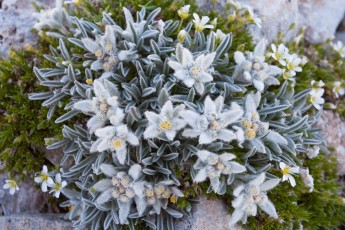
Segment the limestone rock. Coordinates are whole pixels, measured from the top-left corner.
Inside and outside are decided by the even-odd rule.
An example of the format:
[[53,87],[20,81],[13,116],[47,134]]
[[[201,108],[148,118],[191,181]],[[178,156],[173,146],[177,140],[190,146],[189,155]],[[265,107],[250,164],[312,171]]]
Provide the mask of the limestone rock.
[[60,230],[73,230],[72,223],[63,219],[62,220],[62,215],[54,214],[22,214],[20,215],[16,215],[6,216],[0,217],[0,222],[1,230],[45,230],[49,229]]
[[33,179],[28,178],[18,184],[20,190],[16,192],[13,196],[9,194],[8,190],[2,189],[2,185],[5,184],[5,180],[8,179],[6,175],[0,174],[0,183],[1,187],[0,192],[0,204],[2,211],[2,215],[8,215],[25,212],[29,213],[50,212],[59,212],[58,208],[48,202],[49,195],[48,193],[44,193],[39,190],[34,183]]
[[326,144],[326,146],[331,147],[332,147],[336,150],[331,153],[338,159],[338,173],[341,175],[345,175],[345,141],[344,143],[345,137],[345,122],[337,113],[330,111],[324,111],[324,112],[321,117],[322,118],[318,120],[317,126],[321,128],[322,128],[322,130],[328,133],[328,135],[325,140]]
[[193,207],[192,217],[188,217],[180,219],[175,221],[176,222],[175,229],[178,230],[208,230],[212,229],[223,230],[241,230],[244,228],[238,227],[234,227],[230,228],[228,224],[229,224],[230,215],[229,210],[226,206],[222,200],[212,200],[205,197],[200,197],[199,202],[201,203]]
[[[344,17],[345,9],[345,0],[335,0],[331,1],[327,0],[248,0],[238,0],[239,2],[244,3],[252,7],[262,20],[263,24],[262,29],[260,29],[255,26],[250,26],[250,29],[255,40],[258,40],[264,37],[270,41],[274,40],[279,32],[282,32],[285,36],[287,40],[291,40],[296,34],[300,28],[306,28],[306,39],[312,43],[322,42],[334,35],[338,26]],[[213,4],[211,0],[197,0],[197,4],[205,10],[213,9],[224,10],[227,0],[220,0]],[[295,30],[289,31],[289,27],[294,22],[296,26]]]
[[32,28],[36,21],[36,11],[32,5],[32,2],[34,2],[38,5],[49,6],[53,6],[54,0],[38,0],[34,1],[24,0],[2,0],[0,9],[0,56],[6,56],[10,48],[17,48],[22,46],[34,39],[34,34],[30,32]]

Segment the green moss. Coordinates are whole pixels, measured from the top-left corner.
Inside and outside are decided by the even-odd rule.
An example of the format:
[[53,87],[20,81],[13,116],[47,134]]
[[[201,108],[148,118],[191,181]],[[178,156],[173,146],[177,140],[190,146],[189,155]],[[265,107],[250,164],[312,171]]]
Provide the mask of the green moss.
[[[38,91],[42,88],[36,82],[36,78],[32,70],[33,66],[39,62],[44,62],[41,52],[29,45],[24,49],[10,52],[8,60],[0,59],[0,148],[0,161],[4,162],[4,167],[3,171],[8,172],[10,176],[19,175],[20,179],[37,171],[39,171],[43,163],[50,163],[45,161],[44,152],[44,138],[59,135],[61,132],[61,126],[56,124],[52,121],[46,120],[47,109],[41,106],[41,102],[32,101],[28,99],[28,93]],[[38,49],[42,50],[44,46],[39,46]]]

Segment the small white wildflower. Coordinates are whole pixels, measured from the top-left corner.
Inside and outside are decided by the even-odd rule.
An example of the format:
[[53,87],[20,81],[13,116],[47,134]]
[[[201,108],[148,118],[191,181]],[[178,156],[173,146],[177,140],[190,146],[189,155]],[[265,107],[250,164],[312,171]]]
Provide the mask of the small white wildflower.
[[210,69],[215,57],[215,52],[206,55],[201,53],[194,61],[193,55],[188,49],[183,47],[181,44],[177,44],[176,51],[176,57],[177,61],[169,61],[168,63],[171,68],[175,71],[174,76],[178,79],[184,82],[185,85],[190,88],[194,86],[194,87],[199,94],[203,94],[204,90],[204,83],[212,81],[213,79],[212,75],[209,73]]
[[181,30],[178,34],[177,38],[178,38],[179,43],[183,43],[185,39],[188,34],[185,30]]
[[226,35],[222,30],[218,29],[217,30],[215,34],[216,37],[218,41],[222,41],[226,36]]
[[179,117],[181,111],[185,110],[185,105],[179,105],[174,108],[171,101],[167,101],[162,108],[160,114],[157,114],[149,111],[145,112],[145,115],[149,122],[149,123],[144,133],[144,137],[147,139],[156,137],[161,134],[165,134],[168,139],[172,141],[175,137],[176,133],[186,125],[185,121]]
[[337,43],[331,43],[331,48],[340,55],[341,58],[345,58],[345,47],[341,41],[337,41]]
[[298,173],[299,171],[299,167],[291,167],[287,165],[283,162],[280,162],[279,164],[281,171],[283,175],[282,181],[284,181],[288,180],[293,188],[296,184],[296,182],[294,178],[291,174]]
[[208,21],[209,23],[210,18],[207,16],[202,16],[201,20],[199,16],[199,15],[195,13],[193,13],[194,20],[193,21],[195,28],[197,31],[201,32],[205,29],[212,29],[215,27],[212,25],[207,25]]
[[286,66],[286,62],[285,59],[288,55],[288,49],[284,44],[280,44],[277,49],[276,44],[271,44],[271,48],[273,52],[269,54],[271,55],[270,56],[274,58],[275,60],[279,61],[281,65]]
[[182,20],[187,19],[189,16],[190,5],[186,5],[184,6],[180,9],[178,10],[178,14]]
[[286,68],[291,74],[296,75],[296,72],[301,72],[302,70],[302,69],[299,65],[301,64],[302,60],[301,58],[297,57],[297,55],[293,54],[292,55],[288,55],[286,58]]
[[211,23],[214,27],[215,29],[217,26],[217,18],[214,18],[211,22]]
[[59,198],[61,191],[61,189],[65,187],[67,184],[67,182],[66,181],[62,181],[61,176],[60,172],[59,174],[58,172],[55,176],[55,182],[54,182],[50,184],[47,185],[52,188],[49,193],[54,193],[53,195],[57,198]]
[[39,175],[34,178],[34,181],[39,184],[41,184],[41,188],[43,192],[47,192],[47,190],[48,184],[52,184],[54,183],[52,178],[49,176],[47,166],[44,165],[42,170],[39,174]]
[[313,148],[309,148],[306,150],[308,150],[307,154],[308,158],[312,159],[313,158],[314,158],[318,155],[320,151],[320,147],[318,145],[314,145],[316,146],[313,146]]
[[322,88],[313,88],[309,94],[310,96],[310,101],[313,106],[318,110],[322,109],[321,108],[321,105],[325,103],[325,101],[322,97],[324,93],[324,89]]
[[254,24],[259,28],[261,29],[262,27],[262,20],[255,14],[254,13],[252,8],[250,7],[248,7],[247,10],[248,13],[247,18],[248,22]]
[[11,195],[14,195],[15,192],[20,190],[19,189],[19,188],[16,182],[17,181],[11,180],[7,180],[4,182],[6,182],[3,186],[4,189],[9,189]]
[[78,6],[81,5],[83,0],[65,0],[64,3],[65,4],[73,4]]
[[304,55],[301,57],[301,66],[303,66],[309,61],[307,57]]
[[345,88],[340,86],[343,84],[339,81],[335,81],[333,84],[333,88],[332,90],[334,94],[335,94],[338,99],[339,96],[343,96],[345,93]]

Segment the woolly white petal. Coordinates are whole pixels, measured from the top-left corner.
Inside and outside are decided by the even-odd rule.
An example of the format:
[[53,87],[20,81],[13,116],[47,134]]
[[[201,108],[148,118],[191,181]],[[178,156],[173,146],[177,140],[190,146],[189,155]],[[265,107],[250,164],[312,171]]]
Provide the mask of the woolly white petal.
[[131,166],[128,173],[132,178],[134,180],[136,180],[140,175],[142,171],[142,167],[138,164],[135,164]]
[[214,140],[211,136],[204,132],[200,134],[199,140],[199,144],[209,144],[213,142]]

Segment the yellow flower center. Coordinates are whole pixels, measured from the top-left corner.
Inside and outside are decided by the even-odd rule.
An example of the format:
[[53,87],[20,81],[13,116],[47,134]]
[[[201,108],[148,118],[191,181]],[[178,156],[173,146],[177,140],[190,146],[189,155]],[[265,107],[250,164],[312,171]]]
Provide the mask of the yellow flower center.
[[246,119],[243,119],[242,122],[241,122],[244,127],[247,128],[247,129],[252,127],[252,122]]
[[92,85],[93,81],[92,79],[87,79],[86,82],[88,85]]
[[43,181],[47,181],[48,179],[48,175],[44,173],[44,174],[41,175]]
[[225,166],[224,165],[223,163],[218,162],[216,165],[217,170],[223,170]]
[[121,147],[122,145],[122,141],[118,139],[113,141],[112,142],[113,146],[117,149]]
[[175,204],[177,201],[178,197],[176,195],[172,195],[170,198],[170,202]]
[[54,190],[56,191],[60,191],[62,186],[61,185],[60,183],[57,183],[55,186]]
[[256,135],[256,130],[254,129],[247,129],[245,133],[247,138],[249,139],[253,139]]
[[109,58],[108,63],[113,66],[117,63],[117,58],[113,56],[112,56],[110,57]]
[[145,191],[145,195],[148,197],[153,197],[154,195],[154,191],[151,189],[146,189]]
[[197,24],[195,24],[195,29],[200,32],[202,32],[204,30],[204,26]]
[[171,130],[173,126],[172,122],[168,120],[165,120],[161,122],[160,125],[160,129],[164,131],[169,130]]
[[99,50],[96,50],[95,55],[98,59],[99,58],[103,55],[103,51],[101,49],[97,49]]
[[189,16],[189,12],[182,10],[178,10],[178,15],[182,18],[180,19],[184,19],[183,20],[188,18]]
[[293,66],[295,65],[291,62],[287,64],[287,68],[290,70],[293,70],[295,66]]
[[107,53],[110,53],[113,49],[112,45],[108,42],[107,43],[107,44],[105,48]]
[[285,168],[281,170],[282,172],[282,174],[286,175],[290,173],[290,167],[286,166]]

